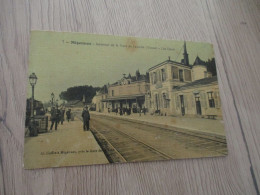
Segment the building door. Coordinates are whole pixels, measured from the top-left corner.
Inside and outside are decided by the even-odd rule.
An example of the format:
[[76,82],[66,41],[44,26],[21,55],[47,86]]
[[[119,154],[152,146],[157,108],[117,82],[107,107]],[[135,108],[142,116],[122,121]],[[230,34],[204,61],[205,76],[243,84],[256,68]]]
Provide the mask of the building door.
[[184,101],[184,96],[182,95],[180,95],[181,108],[182,116],[186,115],[185,114],[185,110]]
[[201,109],[200,97],[195,97],[196,107],[197,114],[200,115],[202,114]]

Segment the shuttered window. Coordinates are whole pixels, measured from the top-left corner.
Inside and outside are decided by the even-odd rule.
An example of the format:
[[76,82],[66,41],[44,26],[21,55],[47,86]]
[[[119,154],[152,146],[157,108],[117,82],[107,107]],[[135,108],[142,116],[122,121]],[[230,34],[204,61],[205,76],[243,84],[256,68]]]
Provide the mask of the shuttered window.
[[185,69],[184,71],[185,81],[191,81],[191,72],[192,71],[188,70]]
[[[211,108],[215,108],[215,103],[213,95],[213,92],[209,92],[207,93],[208,95],[208,100],[210,109]],[[214,96],[216,96],[216,93],[215,95],[216,92],[214,92]]]
[[161,68],[162,81],[162,82],[166,81],[166,72],[164,68],[162,70]]
[[161,72],[159,69],[157,72],[158,77],[158,81],[160,81],[161,83],[162,79]]
[[153,81],[153,75],[154,74],[150,73],[150,81],[153,85],[154,82]]
[[174,66],[172,66],[172,78],[174,79],[178,79],[179,78],[178,73],[178,68]]
[[153,72],[153,82],[154,80],[153,84],[156,84],[157,82],[157,73],[155,72]]
[[184,81],[183,70],[181,68],[179,71],[179,78],[181,79],[179,79],[182,83]]

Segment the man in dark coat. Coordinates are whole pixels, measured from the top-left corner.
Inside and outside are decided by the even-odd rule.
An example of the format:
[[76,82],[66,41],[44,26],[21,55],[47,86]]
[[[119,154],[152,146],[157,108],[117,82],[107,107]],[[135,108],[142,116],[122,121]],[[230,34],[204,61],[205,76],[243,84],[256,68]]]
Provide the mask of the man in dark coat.
[[51,125],[50,129],[51,131],[55,122],[55,130],[57,130],[58,123],[59,119],[59,113],[58,106],[55,110],[55,107],[52,107],[50,121],[51,119]]
[[67,110],[66,114],[67,118],[68,123],[69,122],[71,118],[71,109]]
[[86,129],[89,130],[89,125],[90,115],[88,109],[88,107],[84,107],[82,114],[83,122],[83,128],[85,132]]

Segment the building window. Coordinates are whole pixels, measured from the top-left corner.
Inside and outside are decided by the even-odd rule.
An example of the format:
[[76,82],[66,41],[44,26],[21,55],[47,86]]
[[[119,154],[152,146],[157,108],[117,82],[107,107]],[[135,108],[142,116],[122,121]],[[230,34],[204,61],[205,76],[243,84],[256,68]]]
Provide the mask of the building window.
[[195,99],[196,103],[198,101],[200,101],[200,97],[199,94],[195,94]]
[[161,69],[162,81],[162,82],[166,81],[166,73],[165,69]]
[[153,85],[153,75],[154,74],[150,73],[150,81]]
[[181,82],[185,81],[184,80],[183,75],[183,70],[179,70],[179,77]]
[[163,104],[164,108],[169,108],[169,101],[168,94],[164,93],[162,94],[163,96]]
[[172,68],[172,79],[178,79],[178,68],[174,66]]
[[114,96],[114,90],[112,90],[112,96]]
[[215,102],[213,96],[213,92],[209,92],[207,93],[208,95],[209,107],[211,108],[215,108]]
[[184,71],[185,81],[191,81],[191,72],[192,71],[188,70],[185,69]]
[[157,82],[157,73],[155,72],[153,72],[153,84],[156,84]]

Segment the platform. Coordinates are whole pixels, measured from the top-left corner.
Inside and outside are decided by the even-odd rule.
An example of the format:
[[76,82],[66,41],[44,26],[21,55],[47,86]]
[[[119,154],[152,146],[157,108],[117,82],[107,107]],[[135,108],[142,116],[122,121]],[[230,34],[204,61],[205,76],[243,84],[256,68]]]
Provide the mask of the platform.
[[[91,131],[83,131],[82,123],[79,119],[75,118],[75,120],[70,122],[64,121],[63,125],[59,124],[57,131],[53,130],[46,133],[40,134],[36,137],[25,137],[25,144],[24,167],[27,169],[40,168],[51,167],[72,166],[79,165],[98,164],[102,164],[109,163],[100,147],[96,141]],[[50,121],[49,124],[50,127]]]

